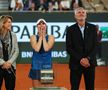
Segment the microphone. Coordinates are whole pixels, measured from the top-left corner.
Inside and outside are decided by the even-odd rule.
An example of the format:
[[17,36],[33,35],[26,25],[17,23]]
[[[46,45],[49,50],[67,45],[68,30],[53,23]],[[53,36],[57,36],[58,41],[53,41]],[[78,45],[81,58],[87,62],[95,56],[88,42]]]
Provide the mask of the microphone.
[[14,70],[12,68],[11,66],[11,68],[6,71],[10,74],[13,74],[15,78],[16,76]]
[[10,68],[6,70],[8,71],[7,72],[10,74],[12,73],[11,68]]
[[6,71],[10,74],[11,74],[11,70],[9,69]]

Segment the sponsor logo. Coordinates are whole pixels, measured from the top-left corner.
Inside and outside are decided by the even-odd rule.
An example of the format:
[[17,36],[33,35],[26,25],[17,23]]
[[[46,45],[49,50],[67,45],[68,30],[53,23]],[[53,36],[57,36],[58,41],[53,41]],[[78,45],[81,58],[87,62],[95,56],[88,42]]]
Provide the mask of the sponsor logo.
[[[52,55],[51,53],[52,57],[56,58],[63,57],[61,58],[67,57],[67,55],[66,51],[52,51]],[[31,58],[33,54],[33,52],[31,51],[23,51],[21,52],[21,56],[24,60],[24,58]]]
[[[32,22],[27,23],[29,22],[19,22],[17,23],[13,23],[12,30],[12,31],[16,33],[18,40],[18,42],[29,42],[30,40],[30,36],[34,34],[35,36],[37,33],[37,28],[34,21],[34,23]],[[47,26],[47,33],[50,35],[54,35],[56,43],[57,42],[65,42],[66,32],[66,28],[71,25],[75,23],[71,22],[72,23],[63,22],[58,22],[60,23],[56,22],[51,22],[49,23],[48,21]],[[105,22],[96,22],[98,23],[90,22],[95,24],[98,25],[99,25],[99,27],[103,34],[102,36],[102,38],[103,36],[102,41],[108,41],[108,23],[107,22],[103,23]]]

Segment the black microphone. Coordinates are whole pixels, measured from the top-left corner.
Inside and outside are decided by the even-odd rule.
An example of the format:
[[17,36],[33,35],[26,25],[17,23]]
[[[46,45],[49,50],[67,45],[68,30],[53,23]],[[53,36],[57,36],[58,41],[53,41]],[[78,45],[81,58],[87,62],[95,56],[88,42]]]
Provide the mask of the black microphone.
[[15,77],[16,77],[15,73],[11,65],[11,69],[10,67],[7,71],[9,74],[13,74],[14,76]]
[[10,75],[11,73],[11,69],[8,69],[7,71]]

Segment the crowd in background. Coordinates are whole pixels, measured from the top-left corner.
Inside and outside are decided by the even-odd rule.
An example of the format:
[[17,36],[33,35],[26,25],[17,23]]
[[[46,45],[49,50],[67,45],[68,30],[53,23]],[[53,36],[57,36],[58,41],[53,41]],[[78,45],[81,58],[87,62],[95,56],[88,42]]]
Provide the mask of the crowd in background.
[[[67,11],[68,10],[72,10],[80,6],[81,7],[82,5],[83,7],[82,2],[81,0],[9,0],[9,10],[16,11],[65,11],[63,10]],[[92,0],[87,0],[88,2]]]
[[48,12],[57,11],[71,11],[79,7],[82,7],[88,11],[86,12],[107,12],[108,10],[108,0],[0,0],[0,11],[5,11],[3,10],[8,11],[6,10],[13,11],[50,11]]

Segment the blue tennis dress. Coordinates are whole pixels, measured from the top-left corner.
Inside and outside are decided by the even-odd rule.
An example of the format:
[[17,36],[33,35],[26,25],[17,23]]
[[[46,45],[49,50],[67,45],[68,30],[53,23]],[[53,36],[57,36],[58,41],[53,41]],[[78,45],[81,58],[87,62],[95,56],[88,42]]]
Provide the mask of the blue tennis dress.
[[[33,52],[32,60],[31,69],[29,75],[30,78],[34,80],[39,80],[40,78],[40,70],[45,69],[51,69],[52,67],[52,61],[51,54],[51,50],[46,52],[43,47],[43,43],[39,52],[36,52],[34,49]],[[36,35],[37,40],[38,42],[39,37],[40,36]],[[48,35],[46,35],[46,39],[48,42]]]

